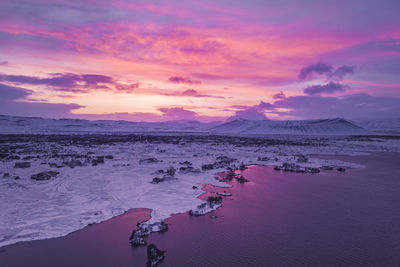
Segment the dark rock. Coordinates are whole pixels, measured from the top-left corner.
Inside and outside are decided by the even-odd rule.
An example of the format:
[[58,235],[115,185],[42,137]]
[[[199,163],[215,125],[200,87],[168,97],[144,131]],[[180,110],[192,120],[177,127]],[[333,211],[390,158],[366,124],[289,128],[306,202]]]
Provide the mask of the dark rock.
[[257,160],[260,161],[268,161],[271,159],[267,157],[258,157]]
[[[175,175],[176,171],[176,169],[172,166],[170,166],[166,171],[166,175],[173,177]],[[165,176],[164,178],[166,178]]]
[[242,163],[239,168],[241,171],[246,170],[247,169],[246,165]]
[[185,162],[180,162],[181,165],[192,166],[192,163],[188,161],[183,161]]
[[192,189],[198,189],[198,187],[196,186],[192,186]]
[[198,173],[201,171],[197,168],[195,168],[191,166],[186,166],[188,167],[181,167],[179,168],[179,172],[184,174],[191,173]]
[[153,244],[152,244],[147,247],[147,260],[148,258],[147,265],[149,267],[153,267],[157,265],[162,261],[164,260],[165,256],[164,257],[165,252],[160,250]]
[[337,168],[337,171],[341,172],[345,172],[346,170],[346,169],[342,167],[338,167],[340,168]]
[[330,166],[322,166],[321,169],[326,170],[333,170],[334,168]]
[[3,177],[6,178],[10,177],[10,174],[9,173],[5,173],[4,172]]
[[219,217],[215,215],[210,215],[211,220],[212,219],[215,219]]
[[52,178],[53,177],[57,176],[59,173],[60,172],[50,171],[46,171],[44,172],[40,172],[42,173],[35,174],[31,176],[31,179],[38,180],[48,180]]
[[225,156],[220,156],[216,157],[216,160],[214,164],[214,168],[226,168],[230,166],[233,162],[237,161],[237,159],[232,158]]
[[304,163],[308,162],[308,158],[303,155],[299,154],[300,155],[296,155],[297,159],[297,162],[300,163]]
[[57,163],[49,163],[49,166],[53,168],[60,168],[64,167],[64,166],[56,164]]
[[308,173],[320,173],[320,170],[317,168],[305,167],[305,172]]
[[80,160],[72,159],[71,160],[65,161],[64,160],[63,165],[68,166],[71,168],[83,166],[83,164]]
[[111,155],[106,155],[105,157],[106,159],[110,159],[110,160],[115,158]]
[[97,166],[99,164],[104,164],[104,156],[97,156],[97,158],[93,159],[92,160],[92,166]]
[[20,176],[14,176],[16,177],[13,179],[18,180],[20,179]]
[[222,197],[220,196],[209,196],[206,202],[199,205],[198,205],[196,210],[190,210],[189,213],[190,216],[200,216],[204,215],[209,212],[215,208],[215,206],[220,206],[222,202]]
[[232,170],[230,171],[229,171],[226,177],[226,179],[232,180],[232,179],[236,177],[236,173]]
[[222,197],[218,196],[209,196],[207,199],[207,203],[209,203],[211,207],[215,205],[223,203],[222,202]]
[[301,173],[318,173],[321,171],[317,168],[306,167],[302,167],[293,163],[283,163],[282,166],[276,166],[275,165],[274,170],[279,171],[298,172]]
[[139,162],[139,164],[154,163],[156,163],[160,161],[161,160],[156,159],[158,158],[151,157],[151,158],[140,159]]
[[205,165],[201,165],[203,166],[201,167],[203,171],[207,170],[211,170],[214,169],[214,165],[212,164],[203,164]]
[[31,167],[31,163],[29,162],[16,162],[14,166],[14,168],[29,168]]
[[236,177],[237,182],[241,183],[242,184],[250,181],[245,178],[243,177],[245,176],[238,176],[240,177]]
[[151,183],[156,184],[160,183],[161,182],[165,181],[165,178],[161,178],[155,177],[153,178]]
[[143,237],[145,237],[149,235],[153,232],[163,232],[168,230],[168,225],[162,221],[151,224],[146,223],[146,222],[138,224],[138,229],[133,231],[131,235],[130,240],[131,245],[135,247],[142,246],[146,245],[147,244]]
[[165,173],[162,178],[157,177],[153,178],[152,183],[159,183],[165,181],[169,179],[171,179],[175,176],[176,170],[173,166],[170,166],[166,171],[160,170],[156,171],[160,174]]

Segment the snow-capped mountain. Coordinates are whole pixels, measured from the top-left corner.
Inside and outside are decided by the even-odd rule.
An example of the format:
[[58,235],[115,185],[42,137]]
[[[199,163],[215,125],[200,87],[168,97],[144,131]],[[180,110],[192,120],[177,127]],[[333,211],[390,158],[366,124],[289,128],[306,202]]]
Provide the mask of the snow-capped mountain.
[[255,121],[243,119],[238,119],[224,123],[209,130],[214,133],[237,134],[355,134],[366,133],[367,131],[361,127],[341,118],[336,118],[334,119],[304,120],[289,120],[285,121],[269,120],[261,120]]

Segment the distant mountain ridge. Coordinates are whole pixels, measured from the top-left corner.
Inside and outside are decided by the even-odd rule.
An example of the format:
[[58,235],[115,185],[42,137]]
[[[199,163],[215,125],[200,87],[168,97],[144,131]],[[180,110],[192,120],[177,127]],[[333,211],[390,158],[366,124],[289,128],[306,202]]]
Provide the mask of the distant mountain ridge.
[[210,129],[211,132],[222,133],[251,134],[262,134],[266,133],[275,134],[353,134],[366,133],[367,131],[363,128],[352,123],[342,118],[337,118],[333,119],[303,120],[289,120],[285,121],[269,120],[261,120],[255,121],[243,119],[238,119],[228,122],[222,124]]
[[291,134],[296,135],[338,135],[361,134],[374,134],[378,133],[395,134],[400,134],[400,119],[388,122],[383,120],[375,121],[370,120],[357,123],[342,118],[326,119],[304,120],[288,120],[284,121],[274,120],[258,120],[236,119],[224,122],[219,122],[203,123],[196,121],[145,122],[139,122],[104,120],[91,121],[80,119],[49,119],[37,117],[23,117],[0,115],[0,133],[5,134],[49,134],[64,133],[68,134],[75,133],[163,133],[171,132],[237,135]]

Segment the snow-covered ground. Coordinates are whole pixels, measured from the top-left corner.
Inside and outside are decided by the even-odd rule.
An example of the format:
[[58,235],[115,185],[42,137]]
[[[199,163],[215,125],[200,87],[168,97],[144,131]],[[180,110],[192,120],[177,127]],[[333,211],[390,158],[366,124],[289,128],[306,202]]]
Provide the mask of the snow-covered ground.
[[[230,168],[237,169],[243,164],[257,164],[279,166],[285,163],[294,163],[303,167],[314,167],[331,166],[335,167],[356,168],[363,166],[352,163],[335,160],[324,160],[311,157],[311,155],[354,155],[378,151],[391,151],[400,152],[400,139],[372,137],[338,137],[277,136],[266,138],[255,138],[181,134],[177,135],[46,135],[0,135],[0,246],[23,241],[62,236],[91,224],[103,221],[123,213],[132,208],[148,208],[152,210],[152,218],[149,223],[159,222],[174,214],[198,209],[203,202],[197,197],[203,193],[200,184],[204,183],[220,186],[222,190],[230,185],[216,179],[216,173],[224,171]],[[40,175],[48,180],[32,180],[32,175],[52,171],[52,176]],[[28,161],[30,164],[15,164]]]

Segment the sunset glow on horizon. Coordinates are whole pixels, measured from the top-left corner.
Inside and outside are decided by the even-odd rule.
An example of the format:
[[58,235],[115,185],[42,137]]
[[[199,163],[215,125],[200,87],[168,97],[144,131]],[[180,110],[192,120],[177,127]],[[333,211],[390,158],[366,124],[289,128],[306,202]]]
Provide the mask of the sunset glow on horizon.
[[220,120],[235,116],[251,119],[298,119],[342,117],[349,118],[377,118],[398,116],[400,112],[400,5],[398,1],[278,1],[130,1],[126,0],[108,1],[87,0],[83,1],[50,0],[20,1],[3,0],[0,5],[0,115],[37,116],[54,118],[119,119],[135,121],[197,120],[206,122]]

